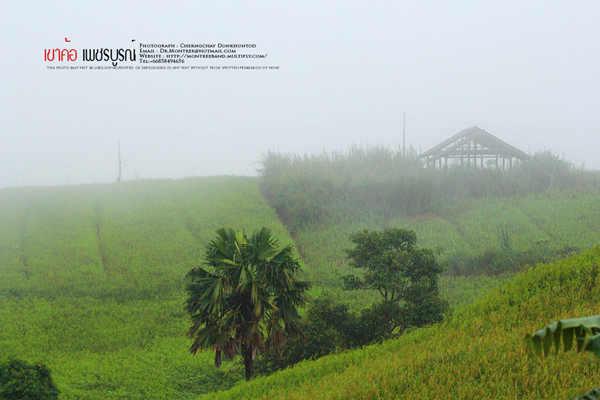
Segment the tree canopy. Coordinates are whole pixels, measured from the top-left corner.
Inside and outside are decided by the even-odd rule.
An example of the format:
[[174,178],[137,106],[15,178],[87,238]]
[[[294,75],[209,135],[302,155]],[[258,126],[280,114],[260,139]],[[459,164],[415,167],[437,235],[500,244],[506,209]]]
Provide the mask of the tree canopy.
[[446,302],[439,298],[438,278],[444,267],[435,260],[441,249],[419,248],[416,243],[417,239],[415,232],[397,228],[387,228],[382,231],[372,231],[364,230],[351,235],[349,240],[357,246],[347,251],[350,266],[366,270],[362,277],[354,275],[343,276],[347,290],[368,289],[377,291],[381,296],[382,301],[372,307],[373,319],[381,318],[388,336],[400,335],[407,327],[420,326],[440,321],[447,306]]
[[194,341],[189,351],[195,354],[198,350],[211,349],[215,350],[215,366],[221,365],[221,353],[231,359],[240,352],[244,360],[246,380],[251,379],[254,360],[261,349],[275,347],[280,353],[287,337],[301,335],[299,309],[306,301],[306,292],[311,284],[297,279],[300,268],[291,245],[279,248],[277,240],[269,229],[263,228],[249,236],[242,232],[236,232],[231,228],[217,229],[217,235],[207,246],[204,259],[206,266],[193,268],[187,275],[188,280],[187,291],[190,297],[186,300],[185,309],[190,314],[192,323],[187,335]]

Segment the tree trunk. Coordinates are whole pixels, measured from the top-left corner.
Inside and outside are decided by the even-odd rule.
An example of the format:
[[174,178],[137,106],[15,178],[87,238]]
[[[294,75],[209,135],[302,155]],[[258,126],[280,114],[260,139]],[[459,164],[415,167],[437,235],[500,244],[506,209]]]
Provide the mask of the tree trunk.
[[390,337],[393,330],[391,327],[391,318],[390,314],[387,310],[385,311],[384,312],[384,317],[386,328],[387,335]]
[[244,342],[241,347],[242,347],[242,355],[244,359],[245,373],[246,382],[250,380],[252,376],[253,364],[253,350],[251,346],[247,346]]
[[219,368],[221,365],[221,350],[216,350],[215,353],[215,367]]

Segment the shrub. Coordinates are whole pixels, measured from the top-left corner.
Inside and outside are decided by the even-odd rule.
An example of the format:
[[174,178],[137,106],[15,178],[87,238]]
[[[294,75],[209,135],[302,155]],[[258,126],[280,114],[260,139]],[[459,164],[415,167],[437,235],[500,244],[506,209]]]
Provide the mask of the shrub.
[[50,371],[44,364],[34,364],[30,365],[23,361],[16,358],[10,358],[0,364],[0,399],[11,400],[53,400],[58,399],[59,391],[54,384],[50,375]]

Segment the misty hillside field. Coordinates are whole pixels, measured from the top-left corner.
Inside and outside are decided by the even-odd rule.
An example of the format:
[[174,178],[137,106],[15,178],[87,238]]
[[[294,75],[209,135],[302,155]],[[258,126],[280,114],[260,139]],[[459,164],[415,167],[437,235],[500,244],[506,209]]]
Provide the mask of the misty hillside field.
[[[591,248],[600,241],[600,174],[575,168],[549,153],[538,153],[530,163],[505,171],[493,169],[425,169],[412,157],[378,148],[303,157],[270,153],[264,157],[260,177],[221,177],[142,181],[57,187],[8,188],[0,190],[0,358],[12,355],[49,366],[63,399],[190,399],[217,390],[233,389],[208,398],[322,398],[393,398],[400,395],[434,399],[447,391],[454,398],[470,398],[483,395],[498,398],[572,397],[592,388],[598,362],[587,355],[568,354],[546,361],[527,356],[521,337],[556,319],[599,313],[594,297],[598,291],[599,250]],[[235,360],[215,369],[210,351],[191,356],[186,333],[191,321],[183,309],[186,272],[202,263],[203,250],[218,228],[230,226],[249,233],[264,226],[271,228],[282,244],[294,244],[302,261],[303,278],[314,282],[313,299],[326,293],[358,310],[372,304],[374,294],[343,291],[341,276],[352,272],[344,250],[350,247],[349,234],[362,230],[395,227],[415,230],[421,246],[444,248],[440,259],[448,264],[440,282],[442,295],[452,305],[444,323],[413,331],[397,339],[313,361],[244,384],[242,362]],[[549,265],[531,268],[540,261]]]
[[217,371],[212,365],[212,356],[207,353],[191,356],[188,351],[191,342],[184,336],[189,326],[189,318],[183,311],[185,275],[192,266],[199,265],[203,249],[219,227],[227,226],[250,231],[267,225],[284,241],[292,242],[288,234],[259,192],[256,179],[225,177],[167,181],[142,181],[111,185],[89,185],[49,188],[21,188],[0,190],[0,349],[2,355],[12,354],[49,365],[63,399],[184,399],[213,389],[228,387],[243,377],[242,367],[228,363]]
[[599,361],[593,354],[570,352],[541,359],[529,351],[523,340],[524,336],[557,319],[600,313],[600,305],[597,300],[600,293],[600,247],[577,256],[528,270],[483,298],[460,308],[444,322],[434,326],[420,329],[385,343],[305,362],[265,378],[260,378],[227,391],[203,396],[203,400],[216,399],[394,399],[401,398],[432,399],[571,399],[598,386]]
[[531,162],[512,170],[451,168],[442,170],[424,169],[413,153],[406,157],[384,148],[353,148],[346,152],[304,156],[269,153],[263,159],[261,189],[283,222],[290,230],[313,279],[341,296],[356,296],[354,292],[341,292],[341,276],[353,272],[347,265],[345,249],[351,247],[349,235],[360,230],[399,227],[416,231],[421,246],[444,248],[441,260],[449,262],[440,287],[452,306],[471,300],[499,284],[524,267],[566,256],[600,242],[600,173],[578,169],[548,152],[536,154]]

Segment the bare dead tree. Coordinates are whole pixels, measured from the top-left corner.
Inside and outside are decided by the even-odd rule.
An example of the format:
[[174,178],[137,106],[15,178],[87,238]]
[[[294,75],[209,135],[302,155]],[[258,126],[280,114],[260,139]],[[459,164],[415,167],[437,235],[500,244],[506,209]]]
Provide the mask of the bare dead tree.
[[120,183],[122,178],[122,173],[125,168],[127,160],[128,159],[124,159],[121,153],[120,146],[120,141],[118,141],[118,173],[117,182]]

